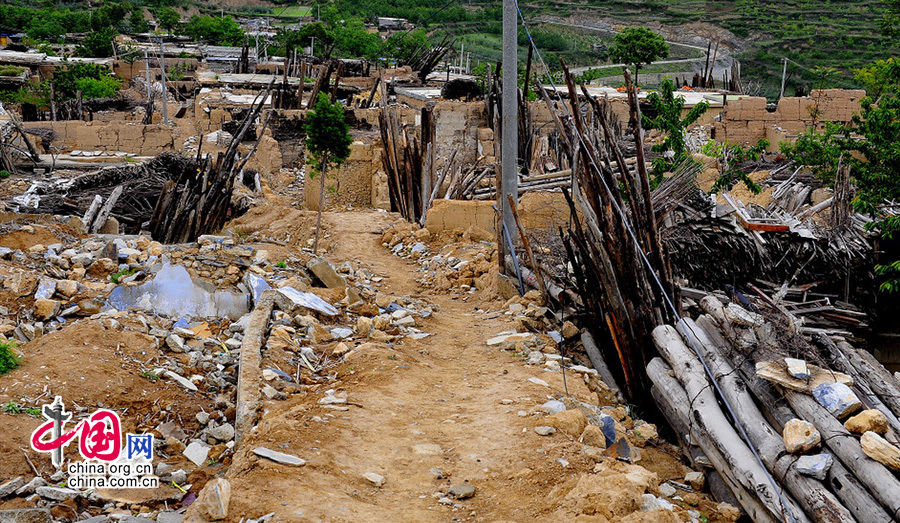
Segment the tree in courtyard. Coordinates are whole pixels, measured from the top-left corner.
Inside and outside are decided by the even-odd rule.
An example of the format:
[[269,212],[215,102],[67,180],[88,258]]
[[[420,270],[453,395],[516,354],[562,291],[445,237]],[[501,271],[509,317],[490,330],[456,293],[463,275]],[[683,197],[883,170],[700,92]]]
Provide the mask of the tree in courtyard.
[[325,206],[325,182],[327,169],[331,165],[338,166],[346,160],[350,153],[350,145],[352,141],[349,131],[349,126],[345,120],[345,112],[343,106],[338,102],[332,103],[324,93],[319,93],[313,110],[308,113],[305,126],[306,136],[305,145],[311,159],[314,175],[320,177],[319,190],[319,199],[315,238],[313,252],[317,252],[320,235],[322,214]]
[[156,20],[159,26],[170,32],[178,26],[180,22],[180,14],[175,10],[169,7],[162,7],[155,14]]
[[642,116],[642,126],[646,129],[656,129],[666,133],[665,139],[651,148],[653,152],[665,153],[666,155],[656,158],[653,162],[655,182],[659,183],[663,178],[664,173],[671,170],[690,156],[685,140],[686,129],[698,120],[707,110],[709,106],[708,102],[702,101],[697,104],[682,119],[682,114],[685,103],[684,96],[675,96],[673,82],[669,79],[665,79],[661,85],[659,93],[653,92],[648,95],[648,101],[655,111],[656,117]]
[[648,65],[655,61],[667,58],[669,54],[669,48],[663,37],[644,27],[632,27],[624,30],[616,35],[613,42],[608,51],[609,58],[613,61],[634,65],[635,73],[635,81],[637,84],[639,67],[643,65]]

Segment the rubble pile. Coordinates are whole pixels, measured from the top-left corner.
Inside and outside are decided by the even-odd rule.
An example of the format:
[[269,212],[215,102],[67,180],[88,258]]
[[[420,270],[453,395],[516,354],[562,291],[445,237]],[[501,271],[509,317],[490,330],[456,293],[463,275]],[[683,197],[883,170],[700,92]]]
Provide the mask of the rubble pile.
[[424,287],[432,289],[437,292],[453,291],[463,293],[472,293],[496,287],[498,251],[493,236],[476,225],[435,236],[426,228],[419,229],[408,223],[403,223],[385,230],[382,235],[382,245],[390,250],[394,255],[416,261],[420,266],[419,271],[423,274],[417,281]]

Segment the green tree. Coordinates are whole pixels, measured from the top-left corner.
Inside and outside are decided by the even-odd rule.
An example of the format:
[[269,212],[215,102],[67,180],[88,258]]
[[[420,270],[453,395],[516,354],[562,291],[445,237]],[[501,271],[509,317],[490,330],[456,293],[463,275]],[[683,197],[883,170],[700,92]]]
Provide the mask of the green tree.
[[[116,93],[110,94],[108,87],[115,85],[120,86],[119,81],[111,76],[111,71],[107,66],[89,63],[69,63],[65,66],[58,66],[54,68],[53,80],[56,90],[57,100],[74,99],[78,90],[82,90],[78,82],[85,79],[92,79],[98,82],[84,83],[80,85],[91,88],[91,93],[102,93],[104,97],[111,96]],[[112,83],[105,79],[113,80]]]
[[171,32],[173,29],[177,28],[180,22],[180,14],[175,10],[170,7],[163,7],[154,13],[157,21],[158,25],[167,31]]
[[390,57],[396,59],[399,65],[408,64],[413,59],[415,54],[419,49],[428,44],[428,39],[426,31],[420,28],[409,32],[395,32],[385,40],[381,54],[386,58]]
[[886,37],[894,39],[900,39],[900,0],[886,0],[887,8],[879,22],[882,32]]
[[896,92],[900,91],[900,58],[892,57],[885,60],[878,60],[868,67],[855,70],[854,75],[855,80],[863,85],[868,93],[873,99],[878,100],[883,92]]
[[325,204],[325,182],[327,169],[331,165],[338,166],[346,160],[350,153],[350,145],[352,141],[349,131],[349,126],[346,121],[344,107],[339,103],[332,103],[324,93],[320,93],[313,109],[307,113],[307,119],[305,129],[307,136],[305,142],[306,148],[311,158],[311,164],[316,174],[320,177],[319,192],[319,205],[316,226],[316,231],[313,252],[317,251],[321,227],[321,219]]
[[81,45],[76,48],[75,55],[81,57],[88,57],[105,58],[113,56],[114,35],[112,29],[107,27],[102,29],[93,31],[87,35]]
[[321,21],[301,26],[298,30],[279,29],[274,39],[274,46],[277,52],[282,52],[289,56],[295,49],[309,47],[312,43],[314,38],[319,45],[330,45],[333,41],[333,36]]
[[182,33],[197,41],[201,41],[216,45],[237,46],[242,44],[244,40],[244,33],[239,24],[229,16],[224,17],[196,16],[191,17],[189,21],[182,29]]
[[653,92],[649,94],[647,100],[656,114],[655,118],[642,115],[642,126],[646,129],[655,129],[665,132],[666,136],[662,143],[652,145],[651,152],[665,153],[669,155],[656,158],[653,163],[657,185],[663,178],[663,174],[682,162],[690,156],[685,140],[685,134],[688,127],[696,122],[709,109],[709,102],[703,101],[697,104],[682,118],[685,101],[684,96],[675,96],[675,88],[673,82],[669,79],[665,79],[660,87],[660,92]]
[[612,61],[633,64],[635,69],[635,83],[638,83],[638,74],[640,65],[648,65],[655,61],[667,58],[669,54],[669,48],[663,37],[644,27],[632,27],[624,30],[616,35],[608,52],[609,57]]
[[346,57],[357,58],[366,58],[372,61],[376,61],[381,53],[382,47],[382,41],[380,36],[376,33],[369,33],[361,19],[353,19],[345,21],[343,24],[338,24],[333,30],[335,49],[342,55]]

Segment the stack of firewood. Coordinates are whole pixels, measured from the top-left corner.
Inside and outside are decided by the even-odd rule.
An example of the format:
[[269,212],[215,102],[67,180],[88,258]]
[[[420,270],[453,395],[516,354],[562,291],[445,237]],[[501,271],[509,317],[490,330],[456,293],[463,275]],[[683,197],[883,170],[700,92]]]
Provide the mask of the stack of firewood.
[[753,521],[818,522],[890,522],[900,517],[900,450],[897,446],[900,429],[900,382],[869,353],[817,332],[805,338],[801,333],[801,321],[772,299],[746,304],[765,312],[758,313],[709,295],[699,302],[704,312],[696,321],[684,319],[675,327],[663,325],[653,331],[653,340],[661,355],[646,367],[653,384],[652,395],[679,437],[686,454],[695,466],[708,468],[709,483],[716,496],[740,505]]

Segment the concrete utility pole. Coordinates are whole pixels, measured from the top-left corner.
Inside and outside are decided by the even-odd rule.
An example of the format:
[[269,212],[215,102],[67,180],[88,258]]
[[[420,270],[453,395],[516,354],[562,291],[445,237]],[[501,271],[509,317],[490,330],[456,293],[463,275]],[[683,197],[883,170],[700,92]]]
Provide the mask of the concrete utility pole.
[[502,114],[501,181],[500,204],[503,222],[511,238],[515,240],[518,236],[515,221],[510,207],[508,195],[518,202],[518,179],[517,166],[518,147],[517,102],[517,12],[514,0],[503,0],[503,22],[502,41],[503,45],[502,68]]
[[781,82],[781,87],[779,99],[783,97],[784,95],[785,89],[786,75],[786,71],[788,60],[787,58],[783,58],[783,72]]
[[161,80],[162,88],[163,86],[162,95],[163,121],[165,125],[169,125],[167,102],[167,82],[164,62],[165,58],[163,41],[160,37],[160,58]]
[[148,105],[147,107],[150,114],[148,118],[148,122],[152,123],[152,87],[150,71],[149,66],[149,61],[148,52],[145,48],[144,53],[145,69],[147,88],[147,97]]

